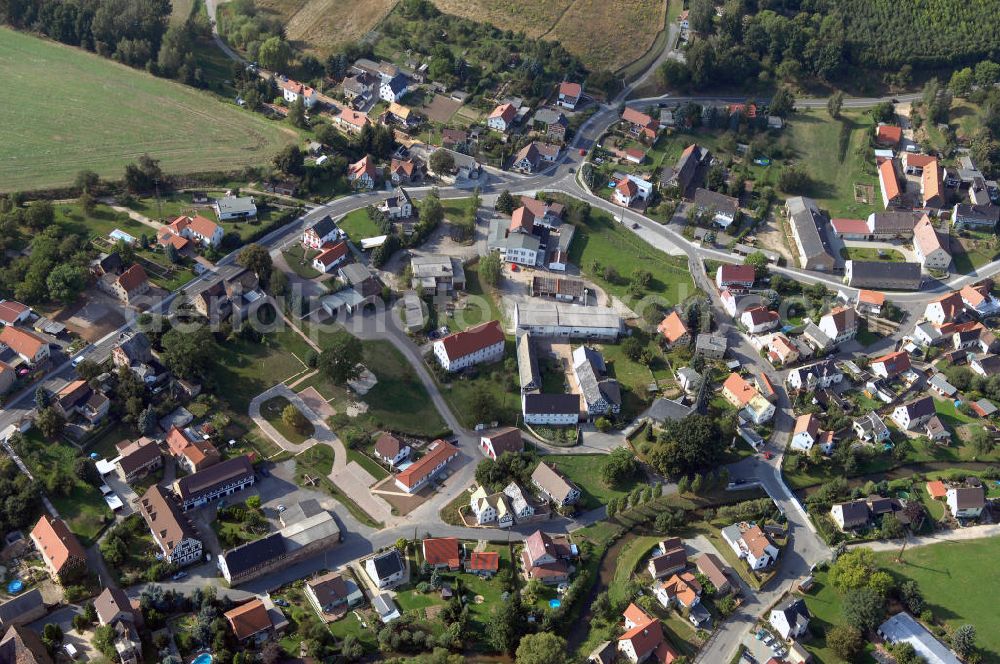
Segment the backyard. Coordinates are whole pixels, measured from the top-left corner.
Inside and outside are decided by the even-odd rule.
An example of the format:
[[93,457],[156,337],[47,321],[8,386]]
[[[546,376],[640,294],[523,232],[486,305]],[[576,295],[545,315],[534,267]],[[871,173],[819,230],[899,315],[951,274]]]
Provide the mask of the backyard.
[[[278,396],[267,400],[261,404],[260,409],[261,414],[281,435],[294,444],[302,444],[316,432],[313,426],[298,409],[294,407],[288,399],[282,396]],[[284,412],[290,406],[300,414],[301,420],[296,427],[285,421]]]
[[[805,598],[806,604],[812,616],[810,623],[810,630],[814,636],[809,640],[804,642],[805,647],[814,657],[818,664],[838,664],[843,661],[826,643],[825,633],[834,626],[844,622],[842,610],[842,598],[829,582],[827,570],[821,570],[814,574],[815,584]],[[856,664],[875,664],[876,660],[870,655],[874,650],[872,645],[868,644],[864,653]],[[921,586],[926,595],[926,590]]]
[[366,208],[360,208],[349,213],[339,220],[337,224],[348,236],[354,243],[359,244],[362,239],[373,237],[381,234],[379,228],[370,217]]
[[601,477],[603,469],[609,457],[605,455],[591,454],[560,454],[546,456],[541,459],[577,486],[581,492],[581,498],[578,507],[582,510],[587,511],[607,504],[610,499],[621,498],[628,495],[630,486],[622,489],[607,486]]

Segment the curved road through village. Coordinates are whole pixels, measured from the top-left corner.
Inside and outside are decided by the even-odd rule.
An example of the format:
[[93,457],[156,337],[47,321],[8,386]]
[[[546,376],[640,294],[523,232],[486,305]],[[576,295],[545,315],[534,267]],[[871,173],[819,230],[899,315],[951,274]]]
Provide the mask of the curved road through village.
[[[441,396],[421,357],[419,349],[389,314],[377,320],[367,316],[351,330],[360,337],[387,339],[402,353],[428,391],[433,404],[457,436],[462,453],[443,489],[407,516],[387,520],[387,526],[377,531],[360,523],[338,504],[336,510],[345,530],[344,544],[316,559],[235,590],[221,589],[237,597],[272,588],[321,568],[335,567],[393,542],[399,537],[454,536],[465,538],[521,539],[530,529],[513,528],[511,532],[453,527],[442,522],[438,512],[473,481],[478,438],[474,432],[464,429]],[[690,242],[679,233],[634,211],[626,211],[590,193],[576,175],[585,158],[578,151],[590,148],[610,124],[618,119],[618,107],[632,91],[631,85],[610,103],[602,106],[582,127],[559,161],[543,172],[528,177],[487,169],[481,182],[439,188],[441,198],[467,197],[476,185],[487,203],[505,188],[514,193],[557,192],[578,198],[613,214],[646,241],[673,254],[687,254],[697,286],[712,296],[714,317],[720,331],[728,336],[731,348],[744,365],[768,374],[776,385],[783,385],[782,374],[765,364],[724,314],[710,279],[704,272],[704,259],[741,263],[741,257]],[[797,500],[781,479],[780,460],[795,420],[788,397],[780,388],[774,433],[769,445],[776,455],[769,462],[757,457],[732,465],[732,477],[759,483],[787,515],[791,533],[790,544],[783,553],[771,590],[757,593],[717,630],[696,661],[710,663],[729,661],[746,631],[794,580],[804,576],[812,565],[831,556],[831,552],[819,538]],[[309,208],[303,216],[259,241],[278,256],[280,248],[301,234],[304,229],[327,215],[337,218],[380,200],[383,192],[360,193]],[[915,312],[930,296],[1000,272],[1000,261],[994,261],[970,275],[953,277],[945,282],[934,282],[920,292],[892,294],[894,303]],[[30,416],[32,388],[12,397],[0,415],[0,432]],[[805,283],[822,283],[836,290],[846,290],[837,277],[785,266],[771,269]],[[135,327],[134,319],[84,351],[88,357],[98,361],[107,358],[120,333]],[[189,579],[165,584],[185,591],[216,580],[212,563],[192,570]],[[666,102],[719,100],[739,103],[744,97],[677,97],[668,95],[627,101],[630,106],[641,107]],[[603,518],[603,510],[596,510],[575,520],[555,519],[546,524],[546,530],[572,530]],[[43,383],[56,391],[74,376],[68,362],[52,370]],[[172,304],[204,285],[201,276],[152,308],[167,313]],[[216,276],[225,277],[235,272],[235,252],[217,262]],[[845,108],[866,108],[886,99],[845,99]],[[826,99],[800,99],[798,107],[824,107]],[[220,48],[232,59],[242,59],[216,35]],[[410,189],[414,199],[426,196],[430,187]],[[899,95],[898,101],[909,101],[918,95]],[[214,0],[207,0],[210,15],[214,15]]]

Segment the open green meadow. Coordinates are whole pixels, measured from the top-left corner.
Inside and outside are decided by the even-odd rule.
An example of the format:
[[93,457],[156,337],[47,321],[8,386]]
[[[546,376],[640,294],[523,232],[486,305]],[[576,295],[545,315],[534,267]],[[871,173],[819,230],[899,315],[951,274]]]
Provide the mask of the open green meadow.
[[124,66],[94,54],[6,29],[0,29],[0,84],[6,91],[0,130],[0,191],[32,190],[70,185],[78,171],[88,169],[110,178],[121,178],[124,165],[147,153],[160,160],[165,171],[174,173],[228,170],[265,162],[282,146],[297,139],[295,132],[195,89]]

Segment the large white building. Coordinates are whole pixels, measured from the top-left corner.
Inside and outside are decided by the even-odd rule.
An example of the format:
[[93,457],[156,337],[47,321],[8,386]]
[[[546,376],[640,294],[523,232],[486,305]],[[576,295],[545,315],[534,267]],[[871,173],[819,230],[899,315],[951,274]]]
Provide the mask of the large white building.
[[436,341],[433,346],[434,354],[442,368],[450,372],[458,371],[477,364],[497,361],[503,356],[505,341],[503,332],[498,321],[487,321],[463,331],[454,333]]

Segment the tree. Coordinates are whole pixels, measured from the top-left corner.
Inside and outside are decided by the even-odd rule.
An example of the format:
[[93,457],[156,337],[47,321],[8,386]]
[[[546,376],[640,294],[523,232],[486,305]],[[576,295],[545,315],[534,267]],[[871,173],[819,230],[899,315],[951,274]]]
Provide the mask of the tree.
[[771,101],[770,110],[772,114],[781,117],[786,117],[794,111],[795,102],[795,98],[792,92],[787,87],[779,87],[776,91]]
[[697,495],[701,493],[704,487],[704,479],[700,473],[696,473],[693,478],[691,482],[691,492]]
[[283,173],[290,176],[302,176],[305,172],[304,159],[304,155],[301,149],[295,144],[289,144],[276,154],[273,159],[274,166]]
[[863,632],[873,631],[883,620],[885,612],[885,600],[874,591],[866,587],[862,587],[847,593],[843,601],[843,611],[845,619],[848,623]]
[[504,189],[498,197],[495,206],[496,211],[506,215],[510,215],[516,207],[516,202],[509,190]]
[[273,267],[267,280],[268,286],[268,292],[275,297],[285,296],[288,292],[289,286],[289,279],[286,273],[281,270]]
[[482,281],[491,286],[497,286],[500,282],[502,275],[502,262],[497,252],[490,252],[479,260],[479,275]]
[[334,335],[327,348],[322,351],[319,357],[317,366],[324,373],[336,384],[341,385],[358,377],[362,372],[363,347],[359,339],[345,331],[338,331]]
[[93,460],[87,457],[79,457],[74,460],[73,469],[73,474],[80,480],[88,484],[95,485],[102,485],[101,476]]
[[516,651],[515,660],[516,664],[565,664],[569,661],[567,651],[567,644],[565,639],[550,632],[541,632],[534,634],[530,634],[523,637]]
[[801,166],[792,166],[783,170],[779,176],[778,183],[780,189],[788,193],[797,194],[806,193],[813,181],[810,176]]
[[75,300],[86,284],[86,274],[82,267],[66,263],[54,267],[49,273],[46,282],[50,298],[56,301],[66,303]]
[[310,426],[310,422],[294,404],[289,403],[283,408],[281,417],[284,423],[299,433],[303,433],[307,432]]
[[972,90],[974,83],[974,73],[971,67],[967,67],[963,69],[954,71],[949,82],[948,87],[952,94],[959,97],[967,97]]
[[93,195],[87,191],[85,191],[78,197],[77,202],[83,210],[85,214],[89,216],[93,214],[96,208],[97,201]]
[[449,151],[443,150],[437,150],[430,156],[430,166],[434,173],[439,174],[449,174],[453,172],[455,167],[455,161],[453,156]]
[[861,588],[867,585],[871,576],[878,569],[873,550],[865,547],[859,547],[848,551],[840,555],[830,568],[829,579],[834,588],[843,591]]
[[923,597],[918,585],[915,580],[910,579],[903,582],[899,589],[899,593],[901,601],[912,614],[919,615],[923,612],[925,605]]
[[839,119],[843,105],[844,99],[844,93],[840,90],[836,90],[829,98],[827,104],[827,109],[831,118],[835,119]]
[[50,397],[48,391],[43,386],[39,385],[36,389],[34,395],[34,400],[35,408],[40,411],[46,408],[50,405]]
[[177,376],[187,379],[198,379],[204,375],[208,367],[215,359],[215,342],[207,327],[200,326],[192,330],[183,332],[176,329],[172,329],[165,333],[161,340],[162,351],[160,356],[165,365]]
[[863,634],[855,627],[845,624],[839,624],[832,627],[826,634],[826,643],[833,651],[845,661],[850,662],[854,661],[861,651],[864,646]]
[[1000,64],[988,60],[984,60],[976,65],[974,71],[976,85],[985,88],[993,85],[1000,80]]
[[607,486],[619,486],[628,480],[632,479],[637,471],[638,467],[635,457],[629,449],[624,447],[616,447],[608,456],[602,469],[602,479]]
[[50,226],[54,221],[54,207],[50,200],[41,200],[30,205],[25,209],[24,216],[24,221],[27,226],[34,230],[41,230]]
[[306,128],[308,124],[306,117],[306,112],[304,102],[302,96],[300,95],[290,104],[287,118],[292,125],[299,128]]
[[682,420],[668,423],[661,435],[659,441],[649,454],[649,461],[659,472],[674,476],[691,473],[715,466],[721,458],[725,448],[724,438],[718,422],[714,418],[700,414],[692,414]]
[[291,50],[288,44],[280,37],[276,36],[272,36],[263,42],[259,47],[257,57],[258,61],[263,68],[276,72],[284,71],[287,67],[291,54]]
[[885,101],[877,104],[870,110],[875,123],[891,123],[895,122],[896,115],[895,112],[895,107],[891,101]]
[[52,441],[56,440],[62,433],[66,423],[65,417],[50,406],[40,411],[35,421],[35,424],[47,440]]
[[84,192],[94,195],[100,186],[100,177],[96,172],[89,170],[82,170],[77,173],[74,182],[74,186]]
[[757,279],[768,276],[769,270],[769,262],[767,257],[762,251],[755,251],[748,255],[744,260],[744,264],[753,266],[755,270],[755,275]]
[[261,245],[254,243],[248,245],[242,249],[237,258],[237,263],[241,266],[251,270],[257,277],[263,287],[267,288],[271,276],[273,265],[271,256],[267,249]]
[[715,4],[714,0],[692,0],[689,6],[689,24],[691,29],[696,32],[704,34],[709,34],[713,31],[713,27],[715,15]]
[[477,385],[473,390],[469,409],[476,423],[488,423],[493,421],[496,417],[497,409],[497,405],[494,397],[484,385]]
[[176,264],[180,261],[180,256],[176,248],[173,244],[167,244],[164,250],[165,256],[171,264]]
[[506,601],[502,601],[493,610],[486,626],[487,639],[494,650],[509,654],[514,652],[524,628],[522,610],[519,595],[515,593]]
[[902,537],[904,533],[904,529],[899,519],[892,514],[887,514],[883,516],[881,524],[881,534],[884,539],[896,539]]
[[964,659],[972,653],[975,647],[976,630],[973,624],[965,624],[956,629],[952,637],[952,644],[953,648],[958,655]]
[[681,89],[686,87],[690,82],[690,72],[684,63],[672,59],[668,59],[662,63],[657,71],[657,74],[662,85],[666,88]]
[[55,623],[46,623],[43,629],[42,636],[42,640],[48,649],[54,650],[64,641],[64,634],[60,626]]
[[130,163],[125,166],[124,181],[129,192],[138,194],[152,191],[164,177],[158,160],[152,158],[147,154],[143,154],[136,163]]
[[973,449],[977,456],[984,456],[990,454],[993,450],[995,446],[995,442],[992,433],[983,427],[973,427],[970,438],[970,442]]
[[103,625],[95,628],[94,636],[92,642],[95,648],[110,660],[113,660],[117,654],[115,648],[115,634],[114,627],[110,625]]

